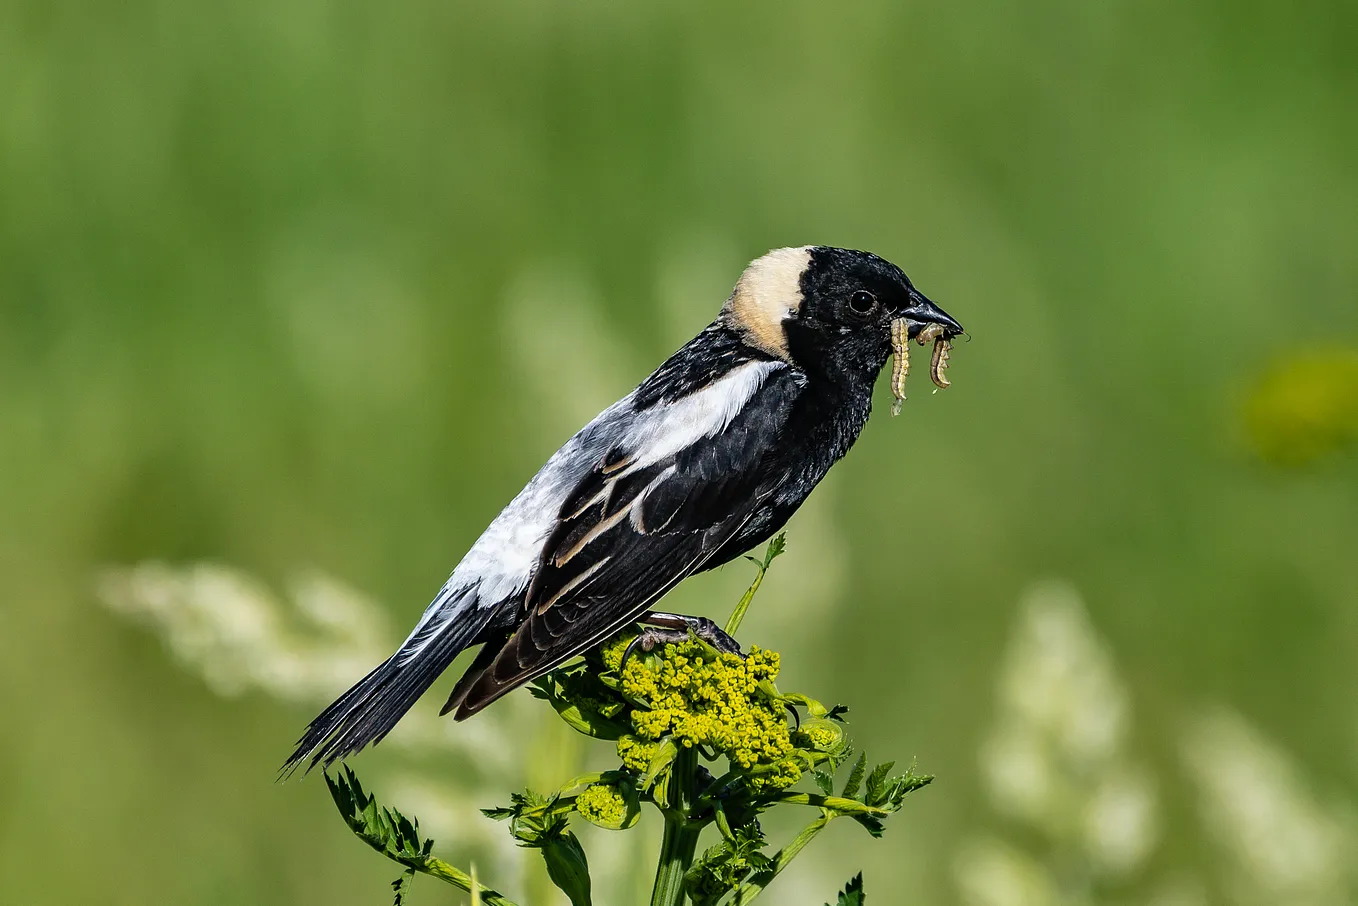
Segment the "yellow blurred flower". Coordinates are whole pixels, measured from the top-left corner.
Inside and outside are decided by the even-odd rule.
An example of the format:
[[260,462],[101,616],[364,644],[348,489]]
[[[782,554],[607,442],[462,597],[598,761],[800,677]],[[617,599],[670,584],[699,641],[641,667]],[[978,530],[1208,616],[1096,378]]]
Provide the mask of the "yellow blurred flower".
[[1290,357],[1275,364],[1265,372],[1247,399],[1244,410],[1245,427],[1251,444],[1257,454],[1266,461],[1281,466],[1302,466],[1355,444],[1358,440],[1358,349],[1330,348]]

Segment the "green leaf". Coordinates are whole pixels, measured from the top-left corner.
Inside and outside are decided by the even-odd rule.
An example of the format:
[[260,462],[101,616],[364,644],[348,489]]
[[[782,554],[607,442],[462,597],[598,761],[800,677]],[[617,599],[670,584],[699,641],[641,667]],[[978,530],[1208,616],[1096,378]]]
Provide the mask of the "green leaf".
[[412,881],[415,875],[414,869],[406,869],[392,884],[394,895],[393,906],[403,906]]
[[824,770],[817,770],[812,772],[813,779],[816,785],[823,795],[828,796],[833,795],[833,774]]
[[740,600],[724,627],[727,634],[734,636],[738,629],[773,560],[784,552],[786,545],[785,533],[780,533],[770,541],[762,561],[747,557],[756,567],[756,575],[752,583]]
[[673,738],[667,736],[658,745],[640,782],[642,789],[650,789],[661,776],[662,772],[668,771],[678,754],[678,747]]
[[534,696],[547,701],[561,718],[574,730],[592,738],[614,741],[632,730],[627,721],[616,716],[625,711],[626,705],[615,692],[602,684],[591,674],[573,667],[556,670],[533,681],[530,691]]
[[[335,775],[325,774],[327,786],[337,807],[348,826],[365,843],[411,871],[427,874],[465,891],[477,890],[475,880],[455,867],[432,856],[433,841],[420,839],[417,820],[394,809],[382,807],[375,797],[366,793],[356,775],[346,765]],[[489,888],[481,888],[479,895],[486,906],[516,906],[513,902]],[[404,874],[392,887],[397,903],[402,903],[409,887],[409,881]]]
[[761,850],[766,840],[757,821],[751,821],[733,829],[730,838],[725,838],[706,850],[685,874],[685,888],[694,906],[711,906],[753,874],[767,870],[772,862]]
[[876,805],[883,801],[883,783],[895,762],[891,761],[877,765],[868,778],[864,800],[867,804]]
[[551,880],[568,898],[573,906],[591,906],[591,883],[586,856],[580,843],[573,833],[568,831],[555,836],[540,848]]
[[866,770],[866,753],[862,753],[854,765],[842,791],[841,795],[845,798],[856,798]]
[[780,532],[769,542],[763,563],[765,570],[771,565],[772,561],[785,552],[786,548],[786,532]]
[[838,896],[835,906],[863,906],[864,901],[862,872],[852,878]]

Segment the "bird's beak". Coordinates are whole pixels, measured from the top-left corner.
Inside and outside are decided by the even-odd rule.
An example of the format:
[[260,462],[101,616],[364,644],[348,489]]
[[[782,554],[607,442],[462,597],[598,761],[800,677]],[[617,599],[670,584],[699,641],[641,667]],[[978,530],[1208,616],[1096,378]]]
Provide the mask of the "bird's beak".
[[912,288],[910,292],[910,306],[897,312],[897,317],[906,319],[908,326],[908,336],[913,339],[929,324],[937,324],[944,328],[943,339],[950,339],[962,333],[964,328],[954,319],[916,290]]

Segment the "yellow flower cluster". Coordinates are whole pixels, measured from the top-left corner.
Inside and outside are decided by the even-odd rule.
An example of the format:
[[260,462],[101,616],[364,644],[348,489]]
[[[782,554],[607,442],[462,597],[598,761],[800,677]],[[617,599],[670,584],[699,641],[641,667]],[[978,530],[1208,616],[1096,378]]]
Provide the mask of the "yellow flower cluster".
[[627,810],[626,802],[620,792],[609,784],[596,783],[591,785],[578,795],[575,801],[575,808],[582,817],[594,824],[606,827],[617,827],[623,823]]
[[[754,773],[752,781],[759,788],[781,789],[798,781],[802,771],[788,756],[793,752],[783,704],[760,689],[761,682],[775,680],[779,671],[779,654],[754,647],[744,660],[734,654],[716,654],[701,642],[690,640],[663,647],[659,658],[633,657],[620,672],[621,690],[631,700],[644,703],[646,707],[632,709],[630,716],[635,733],[618,740],[618,753],[627,769],[645,771],[657,747],[657,741],[669,736],[681,747],[705,746],[729,758],[733,767]],[[605,667],[617,671],[628,639],[624,638],[603,650]]]
[[842,733],[826,723],[819,725],[809,725],[798,730],[796,734],[797,741],[807,748],[822,752],[826,752],[836,747],[842,739]]
[[624,767],[638,773],[645,773],[658,749],[658,744],[654,742],[643,742],[630,735],[624,735],[617,741],[617,753]]

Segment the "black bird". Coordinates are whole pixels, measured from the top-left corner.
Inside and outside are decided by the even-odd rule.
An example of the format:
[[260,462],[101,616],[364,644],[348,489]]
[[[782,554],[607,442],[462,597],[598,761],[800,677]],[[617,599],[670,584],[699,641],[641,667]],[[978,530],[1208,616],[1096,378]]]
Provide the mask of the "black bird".
[[892,350],[892,322],[902,318],[911,338],[928,328],[946,340],[962,332],[961,326],[915,289],[901,268],[871,253],[826,247],[776,249],[749,264],[716,319],[625,397],[604,411],[561,447],[470,548],[399,649],[312,720],[283,770],[329,764],[383,738],[463,649],[483,646],[442,710],[464,720],[505,694],[637,622],[697,629],[728,649],[735,647],[709,621],[652,612],[653,604],[685,577],[726,563],[775,534],[858,437],[870,414],[873,383]]

